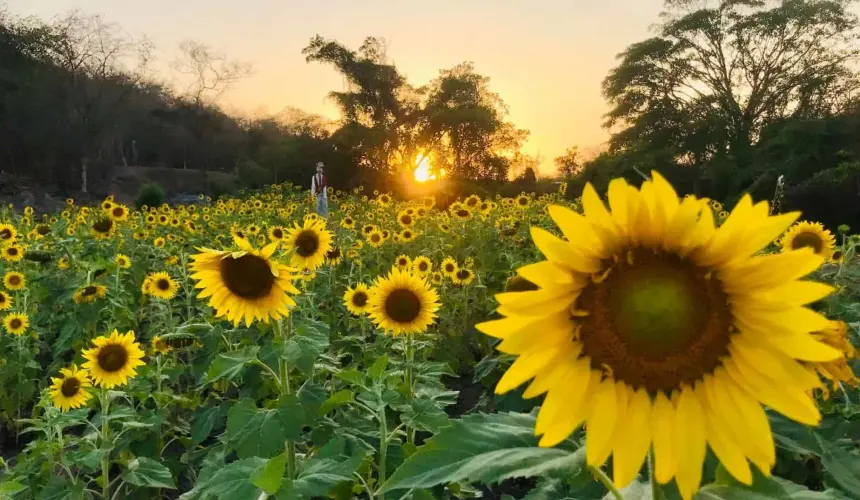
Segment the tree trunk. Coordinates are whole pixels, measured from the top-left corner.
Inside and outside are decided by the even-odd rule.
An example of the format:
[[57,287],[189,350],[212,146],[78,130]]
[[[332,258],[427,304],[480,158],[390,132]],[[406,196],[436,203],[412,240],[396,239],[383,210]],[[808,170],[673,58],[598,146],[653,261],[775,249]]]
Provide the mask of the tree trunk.
[[87,179],[88,159],[85,157],[81,159],[81,190],[83,193],[87,193]]

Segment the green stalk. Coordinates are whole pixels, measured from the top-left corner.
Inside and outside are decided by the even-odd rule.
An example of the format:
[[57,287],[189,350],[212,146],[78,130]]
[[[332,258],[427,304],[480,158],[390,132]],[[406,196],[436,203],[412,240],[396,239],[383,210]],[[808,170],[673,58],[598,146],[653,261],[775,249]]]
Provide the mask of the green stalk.
[[598,467],[593,466],[589,466],[589,468],[596,479],[600,482],[606,487],[616,500],[624,500],[623,496],[617,489],[614,485],[609,477]]
[[[405,335],[405,350],[406,360],[405,381],[407,388],[407,399],[411,401],[414,394],[414,385],[415,385],[413,369],[414,350],[413,337],[412,333]],[[407,428],[407,443],[414,444],[415,434],[413,428]]]
[[[100,395],[102,410],[102,417],[101,440],[103,447],[108,441],[110,431],[108,418],[109,400],[106,389],[102,389]],[[112,450],[112,445],[102,458],[101,462],[102,474],[102,499],[110,499],[110,480],[109,476],[110,462],[110,453]]]
[[651,490],[651,495],[653,500],[661,500],[660,491],[659,486],[655,477],[655,459],[653,449],[651,449],[647,455],[649,471],[649,479]]
[[[280,384],[281,394],[287,396],[291,394],[291,390],[289,372],[289,367],[286,360],[281,356],[279,359]],[[285,448],[287,452],[287,473],[290,480],[294,479],[296,472],[296,460],[295,443],[290,440],[286,440],[285,444]],[[276,337],[283,342],[289,341],[290,333],[290,329],[284,329],[280,319],[274,322]]]
[[[388,442],[388,436],[385,404],[383,404],[379,411],[380,433],[380,443],[378,471],[378,484],[380,489],[386,480],[386,466]],[[378,500],[384,500],[385,496],[384,492],[378,492]]]

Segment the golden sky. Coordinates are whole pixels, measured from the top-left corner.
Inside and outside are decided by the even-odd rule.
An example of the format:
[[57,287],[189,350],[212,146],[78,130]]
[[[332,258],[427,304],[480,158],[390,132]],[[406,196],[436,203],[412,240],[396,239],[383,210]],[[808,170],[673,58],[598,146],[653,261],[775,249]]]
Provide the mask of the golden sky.
[[246,113],[277,112],[289,105],[336,119],[338,109],[325,97],[329,91],[343,89],[343,80],[331,67],[306,63],[300,51],[316,33],[340,41],[355,49],[366,36],[385,37],[389,42],[388,56],[416,87],[433,79],[441,68],[449,68],[463,61],[474,61],[477,71],[491,78],[491,88],[509,104],[511,121],[532,132],[525,151],[542,156],[541,172],[551,174],[554,169],[552,159],[574,144],[587,151],[596,149],[608,137],[600,122],[607,108],[600,92],[601,82],[615,62],[615,56],[629,44],[649,36],[649,28],[657,21],[663,0],[435,0],[431,1],[389,0],[5,0],[10,14],[35,15],[47,19],[77,8],[87,13],[101,14],[135,36],[146,35],[158,48],[158,68],[168,68],[181,41],[189,38],[207,44],[230,57],[250,63],[254,73],[223,98],[223,104]]

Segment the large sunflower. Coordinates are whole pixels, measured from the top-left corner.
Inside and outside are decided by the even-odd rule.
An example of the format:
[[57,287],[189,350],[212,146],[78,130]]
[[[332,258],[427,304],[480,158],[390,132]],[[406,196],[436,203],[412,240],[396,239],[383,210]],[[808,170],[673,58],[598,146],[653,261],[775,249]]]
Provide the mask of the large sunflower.
[[332,234],[325,227],[325,223],[321,220],[315,220],[307,219],[301,227],[297,223],[288,233],[284,240],[287,249],[292,251],[290,262],[292,266],[314,270],[324,263],[326,254],[331,248]]
[[115,221],[124,221],[128,219],[129,213],[129,208],[121,204],[117,204],[113,205],[107,213],[110,218]]
[[24,257],[24,250],[21,246],[13,244],[2,248],[2,258],[7,261],[12,262],[16,262],[21,261]]
[[786,252],[806,247],[811,248],[816,254],[827,260],[832,256],[835,245],[835,236],[820,223],[814,222],[802,221],[791,227],[786,233],[782,239],[782,250]]
[[271,259],[278,246],[276,241],[259,250],[255,250],[246,240],[235,238],[236,243],[240,250],[235,252],[202,248],[200,253],[192,256],[193,261],[189,266],[194,273],[191,277],[198,281],[196,288],[201,288],[200,298],[210,297],[209,303],[216,311],[216,316],[224,316],[236,326],[244,318],[246,325],[250,325],[254,319],[268,322],[269,318],[277,319],[289,315],[289,307],[296,305],[289,294],[298,294],[299,290],[293,284],[295,269],[291,268]]
[[93,303],[96,299],[104,297],[106,295],[107,289],[104,285],[96,284],[91,284],[78,289],[73,296],[73,300],[76,304]]
[[110,336],[99,336],[92,341],[95,347],[81,351],[83,356],[87,361],[81,366],[88,370],[95,384],[108,389],[128,384],[128,379],[136,375],[136,368],[145,364],[142,360],[144,353],[135,339],[135,334],[132,330],[122,335],[115,329]]
[[156,272],[146,276],[149,281],[148,293],[154,297],[161,299],[168,300],[174,298],[180,286],[171,278],[167,272]]
[[3,283],[6,288],[13,291],[18,290],[25,288],[26,284],[26,280],[25,276],[21,273],[16,271],[9,271],[4,274],[3,279]]
[[3,317],[3,325],[5,330],[9,333],[18,336],[20,336],[24,334],[29,326],[29,318],[27,314],[19,313],[9,313]]
[[352,287],[348,288],[343,297],[344,303],[349,312],[357,316],[364,314],[369,310],[369,298],[368,287],[364,284],[359,283],[353,289]]
[[380,277],[370,292],[370,317],[377,326],[385,331],[395,335],[420,333],[425,331],[435,320],[439,306],[439,296],[424,279],[414,276],[410,273],[395,269],[386,277]]
[[51,377],[52,385],[49,391],[49,395],[53,401],[54,405],[62,411],[79,408],[94,396],[86,389],[92,387],[92,383],[86,371],[80,369],[74,364],[69,368],[64,368],[60,370],[61,377]]
[[806,248],[777,255],[755,256],[799,216],[795,213],[770,217],[767,202],[754,205],[747,195],[718,229],[711,208],[693,197],[680,201],[671,185],[657,174],[638,189],[617,178],[608,185],[609,212],[590,183],[583,192],[584,216],[557,205],[548,210],[567,240],[562,240],[542,229],[531,228],[535,244],[548,260],[520,268],[517,273],[539,286],[539,290],[498,294],[502,319],[479,324],[480,331],[503,340],[496,349],[518,356],[495,388],[501,394],[532,380],[524,395],[531,398],[546,393],[536,424],[541,446],[554,446],[585,422],[587,463],[599,467],[612,453],[615,484],[626,485],[636,476],[652,443],[655,456],[655,477],[661,484],[675,478],[683,498],[689,499],[699,486],[707,445],[735,478],[748,485],[753,480],[748,461],[767,474],[775,463],[774,444],[762,404],[804,424],[817,424],[821,417],[807,390],[820,384],[815,376],[797,361],[828,361],[841,357],[840,351],[818,341],[810,333],[830,324],[826,318],[803,306],[830,294],[831,286],[798,279],[818,268],[824,260]]

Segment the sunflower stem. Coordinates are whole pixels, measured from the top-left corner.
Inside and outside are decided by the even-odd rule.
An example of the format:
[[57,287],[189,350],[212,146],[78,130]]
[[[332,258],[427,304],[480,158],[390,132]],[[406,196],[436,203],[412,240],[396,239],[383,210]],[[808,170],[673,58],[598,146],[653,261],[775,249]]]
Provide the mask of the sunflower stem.
[[[386,468],[388,441],[387,421],[386,418],[385,404],[383,402],[378,414],[380,426],[380,444],[378,470],[378,483],[380,490],[386,481]],[[385,496],[384,492],[378,492],[377,498],[380,500],[384,500]]]
[[110,499],[110,481],[109,477],[110,469],[110,453],[113,446],[105,446],[108,442],[110,430],[108,416],[110,400],[107,393],[107,389],[102,388],[100,395],[102,415],[102,421],[101,436],[102,448],[108,448],[101,460],[102,476],[102,499]]
[[616,500],[624,500],[623,496],[617,489],[614,485],[609,477],[598,467],[592,466],[588,466],[594,477],[606,487]]
[[[411,402],[414,392],[414,381],[413,364],[414,354],[413,335],[408,333],[405,337],[405,354],[406,358],[405,381],[407,389],[407,400]],[[407,443],[414,444],[414,429],[407,426]]]
[[651,489],[651,495],[653,500],[660,500],[663,498],[660,494],[660,490],[659,485],[655,477],[655,461],[654,454],[653,450],[649,450],[647,457],[648,468],[649,472],[649,481]]
[[[284,397],[291,395],[289,372],[290,367],[283,355],[279,357],[280,385],[281,393]],[[285,448],[287,452],[287,473],[290,480],[294,479],[296,472],[296,460],[295,443],[290,440],[285,440]],[[284,344],[290,339],[291,328],[284,328],[281,320],[274,320],[274,327],[276,335]]]

